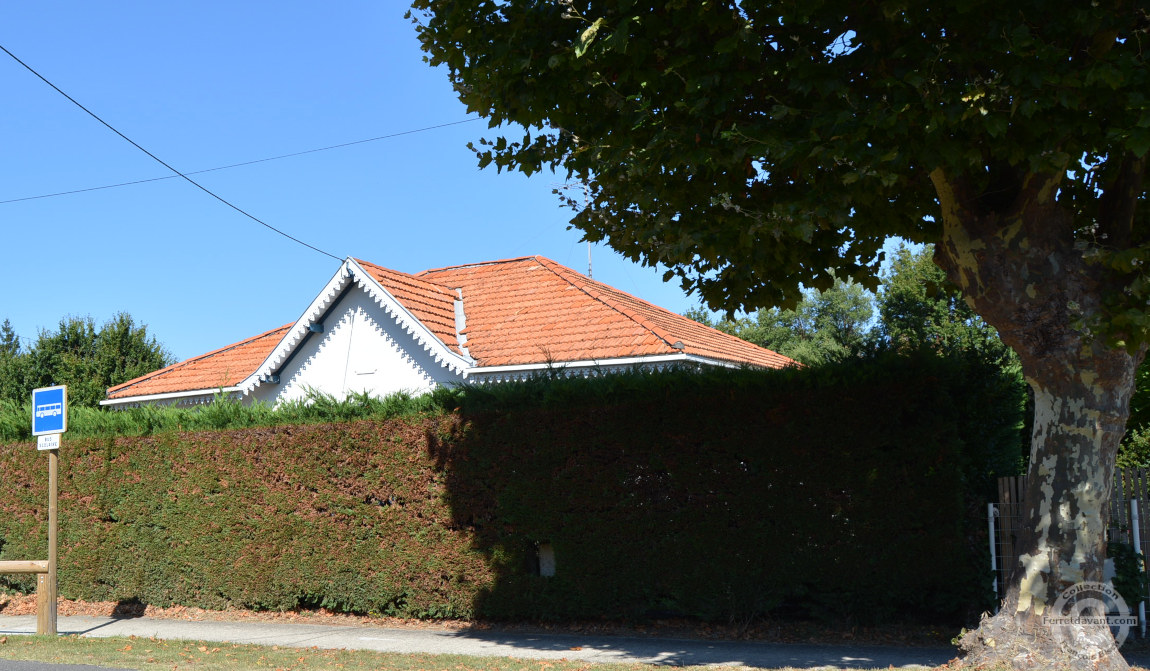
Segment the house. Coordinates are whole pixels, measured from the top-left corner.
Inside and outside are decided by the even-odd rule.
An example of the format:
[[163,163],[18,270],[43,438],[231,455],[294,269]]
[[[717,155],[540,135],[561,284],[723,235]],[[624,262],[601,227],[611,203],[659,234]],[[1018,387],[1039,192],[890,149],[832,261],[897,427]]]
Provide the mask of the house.
[[218,394],[272,404],[303,398],[313,389],[340,398],[358,391],[380,396],[402,390],[419,393],[441,385],[522,379],[552,368],[568,374],[591,375],[636,367],[659,368],[675,365],[781,367],[796,364],[791,359],[710,328],[636,298],[543,257],[535,256],[441,268],[410,275],[348,257],[297,321],[109,388],[103,405],[115,408],[151,403],[189,405],[209,402]]

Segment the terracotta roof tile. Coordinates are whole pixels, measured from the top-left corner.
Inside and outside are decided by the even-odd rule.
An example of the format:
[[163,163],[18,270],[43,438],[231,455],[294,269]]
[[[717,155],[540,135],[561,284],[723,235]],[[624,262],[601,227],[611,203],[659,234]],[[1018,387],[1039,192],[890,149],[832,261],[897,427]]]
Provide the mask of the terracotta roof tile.
[[257,368],[274,348],[292,325],[288,324],[256,336],[153,372],[107,389],[107,399],[198,390],[208,391],[236,385]]
[[[791,359],[703,325],[584,276],[549,259],[537,256],[424,271],[415,275],[446,287],[462,288],[468,331],[467,348],[483,367],[559,361],[596,360],[683,352],[725,361],[775,368],[796,364]],[[673,347],[681,341],[683,350]]]
[[[362,261],[356,261],[412,314],[453,351],[461,352],[455,321],[456,290],[462,290],[467,351],[482,367],[609,359],[684,353],[723,361],[775,368],[797,364],[793,360],[693,321],[584,276],[549,259],[536,256],[429,270],[411,275]],[[291,324],[154,372],[109,389],[108,399],[234,386],[256,370],[290,329]]]

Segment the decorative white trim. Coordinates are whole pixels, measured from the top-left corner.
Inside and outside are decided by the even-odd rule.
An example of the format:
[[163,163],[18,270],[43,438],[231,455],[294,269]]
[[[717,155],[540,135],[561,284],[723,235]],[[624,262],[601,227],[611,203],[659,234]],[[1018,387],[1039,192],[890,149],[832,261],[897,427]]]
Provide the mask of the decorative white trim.
[[526,378],[548,370],[562,370],[567,376],[572,374],[586,376],[619,372],[636,367],[652,367],[659,370],[679,365],[717,366],[735,368],[744,364],[683,353],[590,360],[495,366],[480,366],[467,369],[464,373],[465,380],[483,382],[517,380]]
[[265,378],[280,368],[310,333],[310,324],[318,321],[340,297],[352,281],[367,293],[403,330],[409,334],[442,366],[460,375],[475,364],[474,360],[453,352],[373,277],[352,258],[347,258],[299,319],[295,322],[268,356],[252,374],[236,385],[245,396],[265,382]]
[[355,277],[356,284],[365,290],[386,313],[396,319],[397,323],[408,333],[442,366],[458,374],[475,365],[475,360],[469,356],[461,355],[453,351],[372,276],[350,257],[345,263],[351,263],[356,270]]
[[217,395],[222,394],[230,394],[241,391],[238,386],[225,387],[175,392],[133,396],[101,400],[98,405],[105,406],[130,405],[154,401],[160,401],[198,397],[204,397],[209,401]]

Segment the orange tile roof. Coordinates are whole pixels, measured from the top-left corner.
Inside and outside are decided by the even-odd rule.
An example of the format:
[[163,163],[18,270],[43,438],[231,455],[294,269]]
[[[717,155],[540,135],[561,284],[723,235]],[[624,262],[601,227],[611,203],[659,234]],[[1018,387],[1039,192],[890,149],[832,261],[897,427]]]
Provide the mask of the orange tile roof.
[[[632,296],[543,257],[536,256],[430,270],[415,275],[447,287],[462,288],[468,350],[481,366],[499,366],[548,362],[579,361],[683,353],[731,362],[778,368],[797,363],[791,359],[716,330]],[[682,342],[682,350],[673,346]]]
[[388,269],[356,258],[357,263],[367,271],[442,342],[457,353],[461,353],[456,333],[455,314],[454,304],[457,294],[445,287],[405,273]]
[[106,394],[109,399],[198,390],[210,390],[233,386],[244,379],[261,364],[293,324],[289,324],[248,339],[184,361],[153,372],[108,389]]
[[[535,256],[429,270],[411,275],[362,261],[356,262],[452,351],[463,353],[456,331],[455,300],[461,290],[466,324],[463,332],[467,352],[480,367],[510,366],[554,362],[593,361],[660,355],[686,354],[733,363],[775,368],[797,364],[792,359],[731,336],[632,296],[543,257]],[[140,377],[107,390],[108,400],[156,394],[215,389],[236,385],[257,370],[294,324],[290,324]]]

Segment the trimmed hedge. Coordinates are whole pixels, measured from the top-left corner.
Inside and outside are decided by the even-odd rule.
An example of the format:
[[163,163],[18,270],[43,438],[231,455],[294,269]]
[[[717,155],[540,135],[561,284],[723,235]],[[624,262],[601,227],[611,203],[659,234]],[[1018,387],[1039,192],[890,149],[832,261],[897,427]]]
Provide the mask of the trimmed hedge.
[[[158,605],[183,604],[219,609],[230,607],[281,610],[321,606],[340,611],[423,617],[454,617],[472,614],[471,594],[493,578],[480,553],[470,550],[470,534],[454,527],[442,494],[441,477],[428,457],[427,437],[445,429],[451,418],[410,421],[364,422],[161,435],[147,438],[66,441],[61,457],[60,595],[91,600],[137,600]],[[0,495],[0,533],[3,557],[40,558],[46,546],[46,466],[31,445],[8,446],[0,456],[6,483]]]
[[[67,439],[61,453],[61,595],[72,598],[280,610],[323,606],[338,611],[424,617],[562,618],[680,615],[740,620],[776,611],[867,620],[906,619],[955,622],[986,606],[990,587],[976,524],[967,525],[968,510],[984,480],[1016,463],[1020,405],[1007,384],[994,385],[969,365],[922,356],[777,372],[730,371],[611,376],[596,380],[547,379],[439,396],[459,405],[451,415],[120,438]],[[0,446],[0,558],[34,559],[44,555],[46,466],[31,444]],[[554,547],[558,573],[550,578],[532,574],[531,560],[540,542]],[[30,590],[31,579],[0,575],[0,583]]]
[[[987,381],[992,371],[961,362],[924,357],[886,359],[763,375],[734,371],[708,376],[614,381],[615,389],[584,405],[574,403],[580,387],[603,389],[591,381],[536,382],[541,407],[518,395],[487,406],[437,449],[457,523],[477,526],[479,542],[499,573],[494,585],[476,598],[476,611],[500,617],[575,617],[680,614],[708,618],[745,619],[777,609],[810,616],[841,616],[870,621],[906,618],[957,622],[989,606],[992,598],[983,523],[968,524],[968,511],[986,505],[980,489],[1017,467],[1023,396],[1013,380]],[[554,578],[535,577],[522,569],[539,543],[553,546],[558,570]],[[645,386],[644,393],[629,393],[628,385]]]

